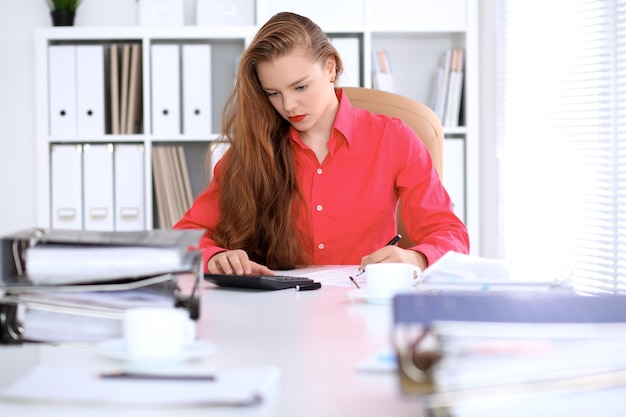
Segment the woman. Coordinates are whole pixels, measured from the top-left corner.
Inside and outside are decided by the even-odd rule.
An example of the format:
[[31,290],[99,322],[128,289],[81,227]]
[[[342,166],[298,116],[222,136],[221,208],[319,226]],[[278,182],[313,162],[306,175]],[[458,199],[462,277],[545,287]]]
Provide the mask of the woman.
[[[367,264],[381,262],[406,262],[424,268],[450,250],[468,253],[469,241],[465,225],[453,214],[451,202],[433,166],[427,150],[413,130],[398,120],[353,108],[345,94],[333,84],[342,71],[342,60],[321,29],[307,18],[287,12],[275,14],[259,31],[240,59],[235,86],[224,111],[224,136],[230,143],[229,151],[217,165],[211,183],[174,227],[207,229],[199,245],[203,250],[208,272],[231,274],[271,274],[273,269],[288,269],[305,265]],[[408,249],[384,245],[397,233],[395,216],[398,198],[402,201],[403,218],[415,247]]]

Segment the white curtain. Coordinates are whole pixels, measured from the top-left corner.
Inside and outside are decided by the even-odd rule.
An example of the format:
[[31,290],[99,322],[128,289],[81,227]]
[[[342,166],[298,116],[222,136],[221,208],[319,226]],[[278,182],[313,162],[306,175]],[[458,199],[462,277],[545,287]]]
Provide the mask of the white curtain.
[[499,36],[497,78],[498,103],[497,110],[498,154],[500,170],[499,239],[500,257],[507,259],[517,273],[536,278],[559,273],[562,268],[570,268],[577,287],[583,291],[626,292],[626,0],[504,0],[499,3]]

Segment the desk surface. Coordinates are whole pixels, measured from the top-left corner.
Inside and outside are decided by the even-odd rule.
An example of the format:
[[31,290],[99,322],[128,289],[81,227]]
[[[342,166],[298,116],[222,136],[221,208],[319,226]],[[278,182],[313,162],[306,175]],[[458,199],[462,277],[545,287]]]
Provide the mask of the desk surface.
[[[249,367],[275,365],[280,368],[281,378],[274,402],[265,410],[251,408],[211,409],[209,415],[319,416],[324,417],[355,415],[363,417],[372,416],[417,417],[423,414],[419,400],[402,396],[396,374],[389,372],[365,372],[356,370],[356,364],[389,346],[392,317],[390,305],[374,305],[350,302],[345,295],[349,288],[326,286],[320,290],[300,292],[289,290],[266,292],[220,289],[209,284],[203,294],[201,317],[197,325],[199,338],[213,343],[218,351],[204,362],[219,368]],[[95,356],[93,347],[83,345],[63,346],[25,345],[13,347],[0,347],[0,362],[4,369],[0,377],[0,387],[5,385],[37,364],[75,367],[92,366],[102,359]],[[79,409],[75,407],[23,404],[0,404],[0,415],[39,416],[84,416],[111,415],[113,409]],[[172,415],[172,410],[116,409],[115,416]],[[207,415],[207,409],[193,409],[176,410],[176,416]]]

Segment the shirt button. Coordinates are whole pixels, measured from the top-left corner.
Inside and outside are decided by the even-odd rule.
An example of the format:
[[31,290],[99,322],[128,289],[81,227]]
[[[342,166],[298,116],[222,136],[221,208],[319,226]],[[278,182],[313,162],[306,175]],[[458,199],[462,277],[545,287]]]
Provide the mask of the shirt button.
[[320,249],[324,249],[325,245],[322,243],[318,245],[319,250]]
[[318,210],[316,211],[322,211],[323,209],[322,205],[317,205],[316,209]]
[[322,174],[322,172],[323,172],[321,168],[318,168],[317,170],[317,174]]

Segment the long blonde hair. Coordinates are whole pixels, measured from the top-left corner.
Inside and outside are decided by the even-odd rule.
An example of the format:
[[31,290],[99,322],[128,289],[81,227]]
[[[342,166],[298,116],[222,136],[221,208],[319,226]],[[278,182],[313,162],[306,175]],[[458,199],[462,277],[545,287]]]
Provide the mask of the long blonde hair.
[[253,261],[261,263],[273,269],[287,269],[308,263],[311,243],[297,233],[295,222],[303,201],[296,179],[293,154],[289,140],[289,123],[273,108],[257,77],[257,64],[283,56],[298,48],[307,52],[318,62],[324,64],[330,56],[335,58],[336,76],[342,72],[342,63],[338,53],[319,26],[307,18],[293,13],[283,12],[275,15],[260,29],[240,59],[234,89],[225,106],[222,123],[224,138],[230,142],[230,149],[224,160],[220,184],[220,206],[222,214],[214,238],[224,248],[245,250]]

